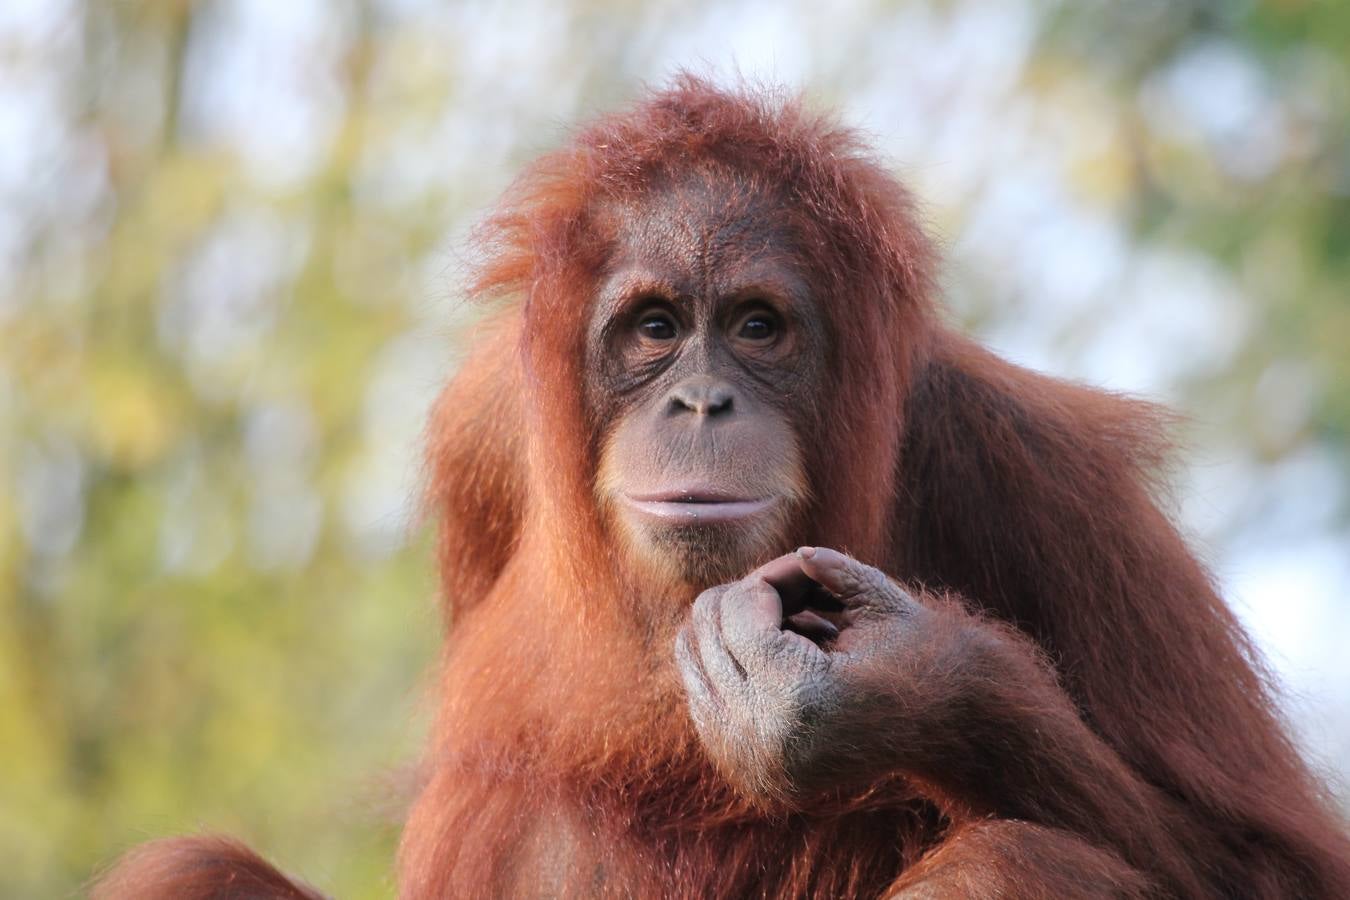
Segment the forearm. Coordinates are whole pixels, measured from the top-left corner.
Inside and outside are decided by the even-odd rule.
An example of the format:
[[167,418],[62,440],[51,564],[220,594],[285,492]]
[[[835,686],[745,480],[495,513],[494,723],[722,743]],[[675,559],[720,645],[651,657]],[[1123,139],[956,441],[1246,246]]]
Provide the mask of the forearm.
[[1142,779],[1082,719],[1078,710],[1030,641],[1018,633],[971,616],[955,604],[925,597],[921,602],[932,619],[919,633],[925,638],[871,669],[873,678],[884,681],[893,701],[882,705],[887,717],[877,729],[890,737],[888,759],[899,770],[926,787],[952,817],[1019,819],[1078,835],[1096,846],[1109,847],[1140,868],[1167,866],[1166,879],[1179,887],[1193,882],[1193,874],[1169,862],[1187,857],[1182,842],[1198,840],[1179,805]]
[[1116,853],[1063,831],[1023,822],[984,820],[954,827],[940,843],[910,868],[882,895],[887,900],[930,900],[935,897],[1000,897],[1024,900],[1076,900],[1080,898],[1115,898],[1137,900],[1156,894],[1156,886],[1142,871],[1124,862]]

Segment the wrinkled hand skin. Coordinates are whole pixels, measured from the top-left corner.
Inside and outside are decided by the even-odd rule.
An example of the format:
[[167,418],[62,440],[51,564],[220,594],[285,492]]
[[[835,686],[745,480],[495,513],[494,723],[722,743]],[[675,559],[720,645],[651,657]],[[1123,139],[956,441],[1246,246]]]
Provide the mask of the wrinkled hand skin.
[[934,613],[881,572],[829,548],[804,548],[763,565],[740,581],[708,589],[696,599],[689,621],[676,638],[676,660],[687,694],[692,719],[706,749],[718,769],[745,795],[762,804],[793,806],[818,787],[869,783],[892,767],[894,735],[887,734],[875,710],[896,704],[889,679],[877,675],[900,669],[906,650],[921,641]]

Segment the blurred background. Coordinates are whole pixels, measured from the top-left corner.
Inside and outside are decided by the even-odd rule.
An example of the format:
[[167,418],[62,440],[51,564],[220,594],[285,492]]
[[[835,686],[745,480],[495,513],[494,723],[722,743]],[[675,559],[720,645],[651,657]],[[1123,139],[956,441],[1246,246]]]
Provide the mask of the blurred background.
[[1350,4],[1335,0],[848,2],[761,0],[634,5],[603,0],[437,3],[414,0],[154,2],[0,2],[0,896],[69,896],[97,865],[142,838],[206,828],[235,833],[325,889],[347,898],[388,896],[406,774],[427,721],[421,692],[439,632],[425,529],[416,521],[420,431],[429,399],[456,364],[472,314],[456,295],[466,231],[527,159],[562,142],[571,122],[622,103],[679,68],[800,88],[865,131],[921,197],[946,249],[945,287],[953,315],[1015,361],[1170,404],[1184,414],[1173,507],[1277,673],[1296,734],[1350,807]]

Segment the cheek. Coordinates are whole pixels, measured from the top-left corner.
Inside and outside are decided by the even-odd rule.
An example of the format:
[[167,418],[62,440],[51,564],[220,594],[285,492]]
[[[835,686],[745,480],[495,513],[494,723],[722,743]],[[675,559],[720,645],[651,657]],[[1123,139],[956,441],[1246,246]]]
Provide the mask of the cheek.
[[660,468],[650,453],[645,457],[632,451],[640,442],[629,419],[616,423],[605,436],[601,446],[595,488],[596,498],[603,510],[611,511],[620,498],[637,483],[644,483],[659,477]]
[[642,523],[625,514],[623,498],[632,481],[633,473],[622,459],[618,428],[606,437],[601,449],[595,485],[595,498],[603,524],[611,534],[616,547],[632,562],[640,563],[640,568],[654,568],[668,577],[664,580],[678,580],[676,572],[666,572],[652,536],[642,527]]

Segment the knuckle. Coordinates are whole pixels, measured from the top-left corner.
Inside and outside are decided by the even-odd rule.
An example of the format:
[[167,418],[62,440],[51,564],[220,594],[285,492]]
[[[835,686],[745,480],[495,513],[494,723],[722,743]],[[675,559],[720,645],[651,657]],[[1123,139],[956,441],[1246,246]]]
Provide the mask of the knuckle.
[[757,576],[753,576],[735,584],[738,594],[754,595],[757,594],[774,593],[774,589],[764,578]]
[[883,595],[888,584],[888,579],[880,570],[874,567],[854,560],[852,573],[855,586],[860,593],[870,597]]
[[753,679],[765,672],[775,668],[777,654],[772,640],[759,635],[751,635],[740,648],[744,666],[747,673],[747,678]]
[[681,679],[689,689],[700,687],[701,674],[694,656],[695,650],[691,647],[689,639],[682,636],[682,640],[677,641],[675,654],[676,658],[676,663]]
[[778,674],[779,678],[789,684],[790,689],[795,689],[799,685],[820,680],[826,676],[830,667],[830,658],[807,640],[792,640],[787,633],[779,633],[778,638],[767,643],[766,656],[771,666]]
[[837,577],[842,586],[852,595],[864,596],[876,593],[886,580],[886,576],[879,570],[850,556],[841,554],[836,564]]
[[693,606],[693,617],[700,619],[710,618],[720,601],[725,588],[719,586],[705,590],[697,597]]
[[771,590],[763,579],[756,577],[751,577],[735,582],[727,586],[726,591],[727,598],[737,600],[748,599],[762,590]]
[[918,607],[918,603],[913,596],[896,582],[888,580],[889,598],[894,609],[901,612],[912,611]]
[[818,676],[809,676],[798,679],[791,687],[787,696],[800,716],[809,714],[818,704],[822,679]]
[[688,628],[681,628],[676,637],[674,644],[674,650],[677,662],[683,665],[689,661],[691,650],[690,643],[691,639]]
[[865,610],[881,614],[889,614],[903,612],[911,602],[908,594],[894,581],[882,571],[870,566],[863,566],[859,576],[858,597],[862,601],[861,605]]

